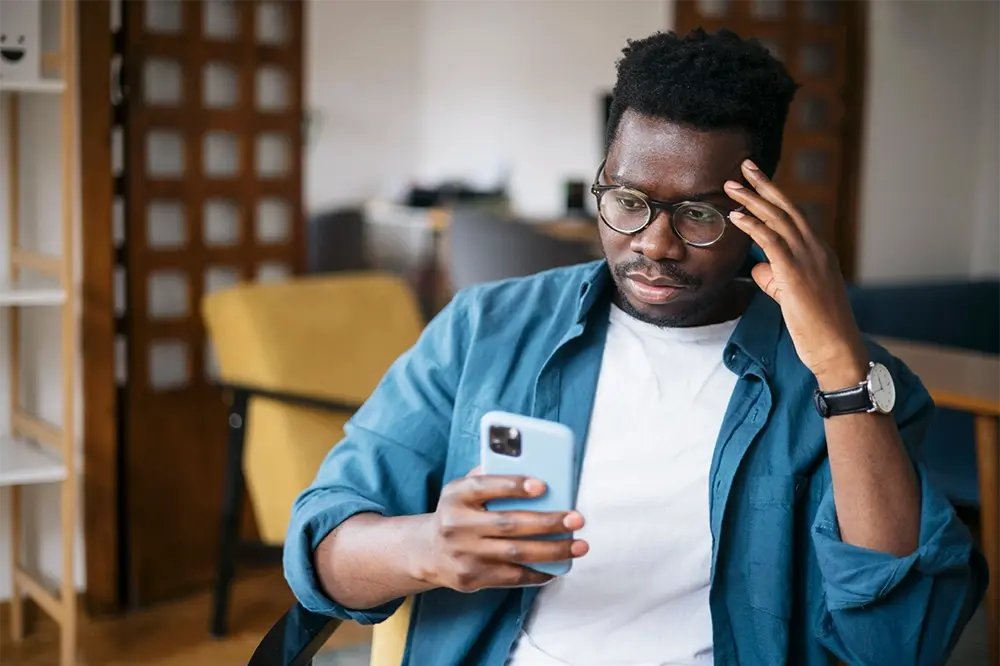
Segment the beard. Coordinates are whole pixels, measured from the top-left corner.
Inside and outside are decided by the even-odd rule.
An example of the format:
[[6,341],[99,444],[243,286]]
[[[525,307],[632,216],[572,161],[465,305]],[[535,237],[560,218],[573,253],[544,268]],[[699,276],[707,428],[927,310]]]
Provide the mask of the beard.
[[[692,326],[699,324],[705,312],[716,308],[725,298],[731,283],[727,281],[721,289],[705,289],[702,281],[671,262],[655,262],[647,260],[635,259],[612,266],[611,272],[616,291],[616,303],[623,312],[640,321],[663,328]],[[638,308],[629,300],[628,292],[624,285],[629,273],[640,272],[650,277],[660,277],[668,279],[673,283],[685,287],[685,297],[682,301],[670,303],[669,312],[644,311]]]

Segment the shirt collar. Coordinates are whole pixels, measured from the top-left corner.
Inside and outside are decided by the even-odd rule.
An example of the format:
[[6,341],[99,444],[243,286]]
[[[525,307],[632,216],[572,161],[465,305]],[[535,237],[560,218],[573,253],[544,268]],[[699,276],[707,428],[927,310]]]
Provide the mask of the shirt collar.
[[[783,321],[780,309],[776,302],[756,287],[753,296],[747,309],[733,333],[727,345],[724,360],[733,371],[742,372],[746,367],[746,363],[737,363],[737,350],[747,357],[748,361],[760,366],[765,374],[769,374],[774,365],[776,351],[783,327]],[[606,260],[602,259],[591,263],[580,286],[576,315],[576,323],[583,323],[596,305],[611,297],[611,276]]]
[[596,305],[606,298],[610,298],[611,293],[610,289],[611,281],[610,272],[606,260],[602,259],[591,263],[580,286],[576,315],[576,322],[582,324]]
[[752,362],[760,366],[765,374],[769,374],[774,365],[776,351],[783,327],[783,321],[780,309],[776,302],[759,289],[755,288],[753,296],[744,314],[729,340],[724,360],[732,371],[742,372],[747,364],[738,364],[735,351],[739,350]]

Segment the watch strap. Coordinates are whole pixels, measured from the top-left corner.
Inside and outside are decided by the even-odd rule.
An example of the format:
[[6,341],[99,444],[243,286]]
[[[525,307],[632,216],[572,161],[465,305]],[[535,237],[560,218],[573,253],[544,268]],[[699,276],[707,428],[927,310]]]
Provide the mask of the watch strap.
[[872,410],[872,403],[868,389],[867,380],[855,386],[831,392],[823,392],[817,389],[815,393],[815,403],[818,411],[823,418],[846,414],[868,412]]

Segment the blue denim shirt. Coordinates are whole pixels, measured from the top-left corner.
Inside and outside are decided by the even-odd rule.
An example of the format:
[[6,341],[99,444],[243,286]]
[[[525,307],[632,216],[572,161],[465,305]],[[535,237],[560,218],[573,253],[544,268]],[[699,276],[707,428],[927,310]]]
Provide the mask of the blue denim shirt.
[[[927,480],[920,463],[920,442],[934,407],[918,377],[879,346],[869,344],[870,358],[888,365],[898,389],[894,417],[921,476],[922,516],[918,550],[904,558],[851,546],[840,539],[822,421],[811,403],[816,380],[799,361],[775,303],[758,292],[725,348],[723,362],[739,378],[720,429],[705,497],[710,507],[713,553],[710,597],[716,664],[826,666],[832,654],[849,664],[937,665],[942,663],[986,590],[987,565],[947,500]],[[478,422],[484,412],[501,409],[559,421],[571,427],[579,443],[578,472],[582,459],[608,322],[610,279],[606,264],[601,261],[464,290],[428,325],[415,346],[396,361],[371,397],[345,426],[345,438],[332,448],[312,484],[294,503],[285,549],[285,575],[296,597],[310,610],[367,624],[385,620],[403,600],[370,609],[347,609],[326,596],[319,586],[310,555],[324,537],[347,518],[362,511],[394,516],[434,511],[442,486],[478,465]],[[538,592],[536,588],[484,590],[470,595],[439,588],[416,597],[403,666],[502,666]]]

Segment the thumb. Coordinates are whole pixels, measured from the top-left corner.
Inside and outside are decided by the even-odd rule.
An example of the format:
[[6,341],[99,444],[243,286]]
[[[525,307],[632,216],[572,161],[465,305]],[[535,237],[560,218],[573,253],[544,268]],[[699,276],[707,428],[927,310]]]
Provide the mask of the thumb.
[[775,284],[772,266],[768,263],[758,263],[751,269],[751,275],[758,286],[770,297],[780,304],[780,291]]
[[467,473],[466,477],[481,475],[482,473],[482,465],[478,465],[472,469]]

